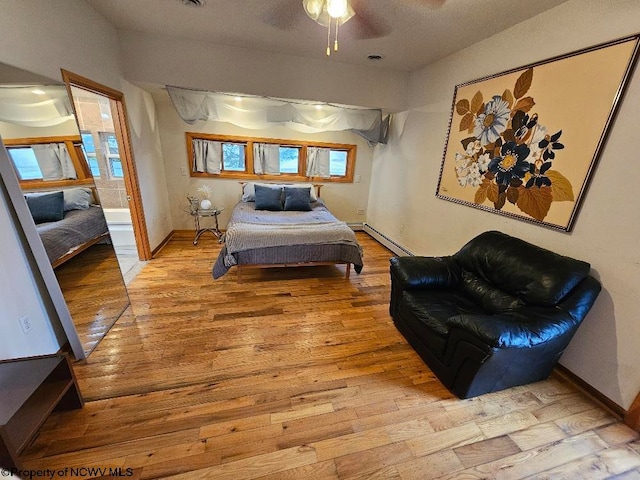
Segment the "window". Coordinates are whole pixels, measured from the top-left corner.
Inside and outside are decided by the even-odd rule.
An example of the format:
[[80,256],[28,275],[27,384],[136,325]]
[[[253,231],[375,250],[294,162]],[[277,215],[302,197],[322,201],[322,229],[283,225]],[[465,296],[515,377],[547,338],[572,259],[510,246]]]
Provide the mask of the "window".
[[92,134],[89,132],[81,132],[82,141],[82,145],[85,156],[89,165],[91,173],[93,177],[100,177],[100,171],[94,142]]
[[222,170],[232,172],[246,172],[245,154],[246,144],[242,143],[222,143]]
[[19,147],[15,148],[9,148],[8,152],[20,180],[30,180],[43,179],[43,176],[39,166],[34,152],[31,147]]
[[112,178],[124,178],[124,174],[121,160],[119,154],[119,147],[115,133],[107,132],[99,132],[100,141],[103,147],[103,154],[105,157],[109,170],[109,176]]
[[330,149],[330,172],[331,176],[345,176],[347,171],[347,162],[348,152],[344,150],[338,150]]
[[[219,135],[199,133],[186,133],[187,154],[191,176],[216,177],[243,179],[258,179],[292,181],[308,181],[312,179],[324,182],[352,182],[355,168],[356,145],[305,142],[299,141]],[[322,168],[312,168],[317,154],[314,150],[322,150]],[[310,160],[309,153],[313,154]]]
[[280,173],[298,174],[299,170],[300,157],[300,153],[301,147],[289,146],[280,146],[279,150],[280,168]]

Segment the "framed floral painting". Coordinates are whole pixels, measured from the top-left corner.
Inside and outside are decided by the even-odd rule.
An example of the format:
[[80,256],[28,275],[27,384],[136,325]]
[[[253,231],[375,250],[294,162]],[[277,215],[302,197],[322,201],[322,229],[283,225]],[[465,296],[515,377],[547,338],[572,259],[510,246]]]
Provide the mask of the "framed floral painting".
[[636,60],[640,35],[636,35],[459,85],[455,89],[449,128],[436,194],[439,198],[524,220],[561,230],[570,231],[623,92]]

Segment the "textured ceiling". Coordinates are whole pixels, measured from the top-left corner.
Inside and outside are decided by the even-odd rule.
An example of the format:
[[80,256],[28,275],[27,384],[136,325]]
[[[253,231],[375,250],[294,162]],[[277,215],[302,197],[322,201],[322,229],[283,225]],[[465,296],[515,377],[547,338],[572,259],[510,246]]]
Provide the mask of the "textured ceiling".
[[[356,16],[339,29],[340,50],[326,58],[327,30],[304,15],[301,0],[207,0],[203,7],[184,6],[179,0],[84,0],[119,29],[138,31],[202,41],[217,44],[360,65],[365,65],[411,72],[558,5],[567,0],[352,0]],[[367,39],[367,30],[362,28],[365,22],[383,36]],[[385,57],[375,63],[367,59],[368,54],[379,54]]]

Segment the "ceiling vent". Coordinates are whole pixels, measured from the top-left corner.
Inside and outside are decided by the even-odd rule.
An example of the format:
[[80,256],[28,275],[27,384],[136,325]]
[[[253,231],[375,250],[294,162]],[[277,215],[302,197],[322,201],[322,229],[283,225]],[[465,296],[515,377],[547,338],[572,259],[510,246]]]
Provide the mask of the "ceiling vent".
[[188,6],[198,7],[202,7],[206,4],[206,0],[177,0],[181,3]]

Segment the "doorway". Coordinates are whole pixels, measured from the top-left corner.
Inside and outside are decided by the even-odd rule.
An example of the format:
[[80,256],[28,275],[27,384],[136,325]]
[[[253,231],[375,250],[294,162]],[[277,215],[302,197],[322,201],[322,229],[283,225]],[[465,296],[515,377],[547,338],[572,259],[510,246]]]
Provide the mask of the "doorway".
[[139,271],[140,263],[151,259],[151,253],[137,175],[131,147],[124,100],[124,95],[120,92],[68,71],[62,70],[62,74],[74,106],[80,129],[85,152],[98,192],[121,269],[127,283]]

